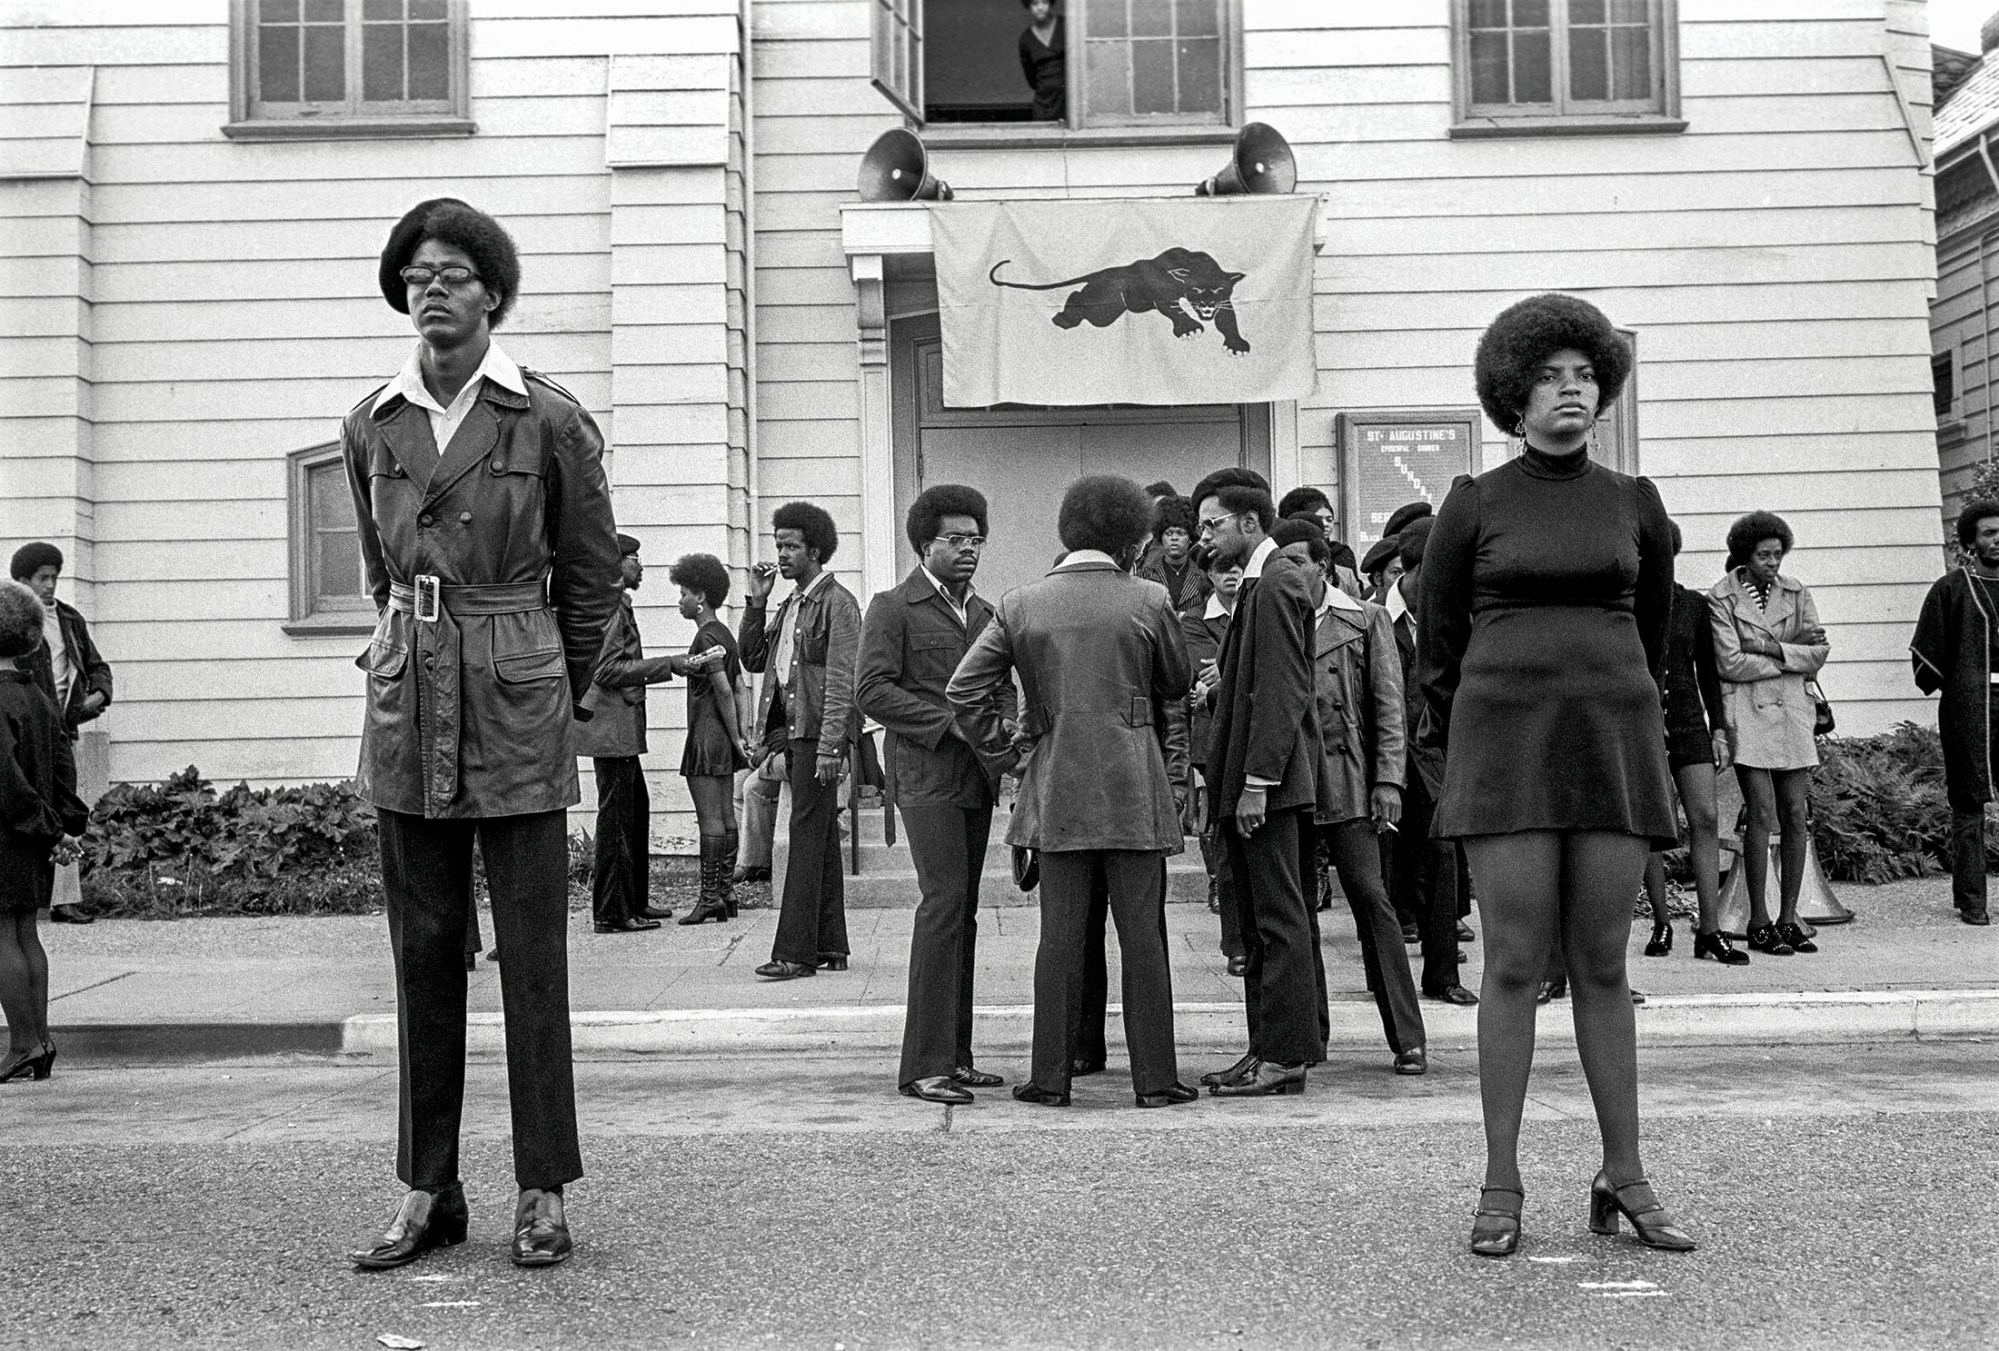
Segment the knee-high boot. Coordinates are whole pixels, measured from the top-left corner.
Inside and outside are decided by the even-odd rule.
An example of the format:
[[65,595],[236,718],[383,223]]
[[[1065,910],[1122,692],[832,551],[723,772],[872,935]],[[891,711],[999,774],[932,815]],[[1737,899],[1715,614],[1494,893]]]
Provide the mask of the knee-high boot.
[[700,838],[700,892],[694,908],[676,922],[682,926],[697,925],[707,920],[726,921],[729,916],[720,890],[728,884],[726,871],[718,880],[717,871],[720,861],[722,837],[704,834]]
[[740,845],[740,835],[738,830],[729,830],[721,836],[721,852],[718,859],[717,872],[719,898],[723,903],[727,918],[734,919],[738,914],[738,905],[734,893],[733,875],[736,867]]

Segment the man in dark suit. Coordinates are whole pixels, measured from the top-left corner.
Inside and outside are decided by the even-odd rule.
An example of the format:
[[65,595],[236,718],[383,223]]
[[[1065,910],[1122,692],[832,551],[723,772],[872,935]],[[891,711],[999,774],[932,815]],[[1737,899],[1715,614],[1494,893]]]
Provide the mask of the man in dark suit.
[[1197,1091],[1179,1083],[1173,1042],[1171,980],[1163,918],[1164,858],[1184,847],[1163,745],[1162,707],[1185,696],[1190,680],[1179,627],[1164,588],[1126,573],[1147,532],[1149,511],[1139,488],[1128,480],[1091,476],[1071,485],[1059,509],[1058,528],[1068,555],[1044,580],[1009,591],[947,685],[947,697],[976,744],[997,755],[1009,744],[995,695],[1015,669],[1025,692],[1018,737],[1027,747],[1008,842],[1039,851],[1042,928],[1035,970],[1035,1008],[1031,1081],[1012,1090],[1019,1101],[1068,1105],[1084,951],[1094,886],[1103,886],[1121,947],[1125,1025],[1137,1102],[1144,1108],[1194,1101]]
[[[992,618],[991,606],[971,589],[989,526],[984,495],[965,485],[941,484],[925,489],[906,513],[906,534],[920,561],[903,583],[872,598],[863,623],[857,690],[858,707],[886,729],[886,773],[890,797],[900,813],[918,876],[920,898],[913,924],[905,1031],[898,1083],[901,1094],[933,1102],[963,1104],[974,1100],[969,1087],[1000,1087],[1004,1079],[975,1069],[971,1042],[978,897],[1000,774],[1008,765],[1001,759],[981,759],[956,724],[944,687],[963,656]],[[1012,686],[995,689],[1003,725],[1015,718]]]
[[[859,728],[854,696],[861,618],[857,601],[826,569],[839,543],[831,515],[813,503],[795,501],[779,507],[772,520],[778,562],[753,566],[738,629],[743,670],[765,674],[755,726],[769,754],[786,753],[791,796],[790,847],[772,959],[755,970],[764,979],[785,980],[813,976],[818,969],[846,971],[849,953],[838,823],[838,786],[846,754]],[[766,607],[778,574],[794,582],[794,589],[767,622]]]
[[1275,508],[1261,475],[1233,467],[1208,475],[1194,493],[1203,543],[1226,561],[1241,561],[1245,576],[1222,652],[1207,770],[1208,787],[1234,876],[1246,957],[1245,998],[1250,1048],[1234,1065],[1203,1078],[1217,1096],[1255,1096],[1303,1092],[1308,1066],[1324,1059],[1328,1016],[1323,965],[1309,883],[1314,871],[1316,835],[1313,826],[1320,746],[1313,661],[1314,598],[1309,577],[1297,562],[1280,554],[1270,536]]
[[[1425,516],[1407,521],[1396,538],[1401,575],[1387,590],[1386,608],[1395,635],[1404,682],[1408,764],[1400,830],[1393,838],[1392,880],[1399,912],[1416,916],[1422,943],[1421,991],[1425,997],[1460,1006],[1476,1005],[1478,996],[1461,984],[1458,967],[1460,876],[1464,869],[1457,842],[1430,838],[1435,802],[1421,771],[1414,732],[1422,706],[1421,690],[1414,674],[1416,655],[1416,617],[1412,608],[1433,517]],[[1442,768],[1439,763],[1428,777],[1441,783]]]
[[[1212,588],[1203,605],[1181,611],[1180,621],[1195,682],[1187,698],[1190,712],[1189,749],[1193,775],[1204,780],[1212,728],[1212,696],[1220,685],[1219,664],[1220,650],[1235,606],[1242,579],[1241,563],[1222,564],[1206,550],[1200,550],[1201,562]],[[1195,826],[1209,884],[1209,908],[1220,916],[1220,947],[1227,960],[1228,975],[1242,977],[1246,969],[1233,882],[1217,830],[1218,820],[1204,790]]]

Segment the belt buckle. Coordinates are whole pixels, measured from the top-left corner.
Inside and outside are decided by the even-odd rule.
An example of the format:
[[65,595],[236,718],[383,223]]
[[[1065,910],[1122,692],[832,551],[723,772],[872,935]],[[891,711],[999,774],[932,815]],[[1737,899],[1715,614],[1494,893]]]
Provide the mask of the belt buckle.
[[413,579],[415,598],[414,614],[419,622],[437,622],[441,617],[441,584],[437,575],[418,575]]

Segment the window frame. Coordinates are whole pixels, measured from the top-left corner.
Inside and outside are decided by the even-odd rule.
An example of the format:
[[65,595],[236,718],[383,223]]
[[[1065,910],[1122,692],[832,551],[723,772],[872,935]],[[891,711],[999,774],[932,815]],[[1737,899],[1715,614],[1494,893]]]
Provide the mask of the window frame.
[[1448,135],[1453,139],[1536,136],[1672,134],[1686,130],[1688,123],[1681,115],[1678,30],[1678,0],[1646,0],[1651,9],[1652,39],[1650,45],[1656,94],[1643,109],[1631,106],[1634,101],[1565,102],[1568,73],[1569,0],[1548,0],[1551,41],[1550,60],[1555,99],[1548,105],[1475,103],[1472,88],[1470,0],[1451,0],[1451,26],[1454,117]]
[[[919,40],[914,69],[917,97],[913,106],[895,98],[885,87],[881,91],[921,129],[926,143],[971,148],[1018,148],[1052,144],[1092,145],[1231,144],[1245,122],[1243,0],[1217,0],[1221,27],[1223,98],[1219,117],[1195,119],[1185,115],[1129,115],[1133,121],[1088,121],[1084,64],[1088,0],[1065,0],[1063,15],[1068,29],[1065,74],[1070,95],[1061,122],[929,122],[923,114],[922,55]],[[911,0],[920,25],[924,5],[932,0]],[[881,62],[877,29],[875,67],[878,73]]]
[[[879,92],[919,126],[924,125],[924,0],[870,0],[871,26],[871,82]],[[907,71],[907,82],[897,83],[894,69],[898,53]]]
[[1932,379],[1933,408],[1936,419],[1941,426],[1958,421],[1959,393],[1957,386],[1957,349],[1952,347],[1939,352],[1933,352],[1930,363]]
[[344,466],[341,443],[334,440],[290,452],[287,457],[289,620],[282,626],[286,633],[302,636],[319,635],[352,636],[370,634],[376,626],[377,614],[373,600],[364,594],[350,598],[322,596],[316,583],[316,531],[311,492],[311,475],[317,470]]
[[[472,135],[477,129],[469,114],[469,0],[446,0],[448,94],[444,100],[419,102],[424,106],[400,106],[378,102],[372,112],[358,95],[338,104],[279,104],[274,107],[291,111],[270,111],[257,96],[257,0],[231,0],[230,54],[231,120],[220,130],[233,140],[303,140],[452,137]],[[344,0],[348,87],[355,90],[359,72],[363,0]],[[429,105],[443,103],[441,110]]]

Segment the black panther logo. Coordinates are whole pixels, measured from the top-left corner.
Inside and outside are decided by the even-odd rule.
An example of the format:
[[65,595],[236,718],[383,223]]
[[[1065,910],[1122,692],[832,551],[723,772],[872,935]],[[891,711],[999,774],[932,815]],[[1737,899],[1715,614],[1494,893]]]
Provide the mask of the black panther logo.
[[1204,322],[1212,322],[1221,333],[1228,352],[1237,355],[1249,352],[1251,344],[1238,331],[1232,300],[1233,287],[1246,274],[1223,270],[1207,253],[1174,247],[1153,258],[1046,284],[1025,284],[1001,281],[996,274],[1012,260],[1001,260],[988,273],[991,284],[1014,289],[1053,290],[1081,284],[1051,321],[1060,328],[1073,329],[1085,322],[1102,329],[1126,314],[1155,311],[1170,320],[1176,339],[1204,332]]

